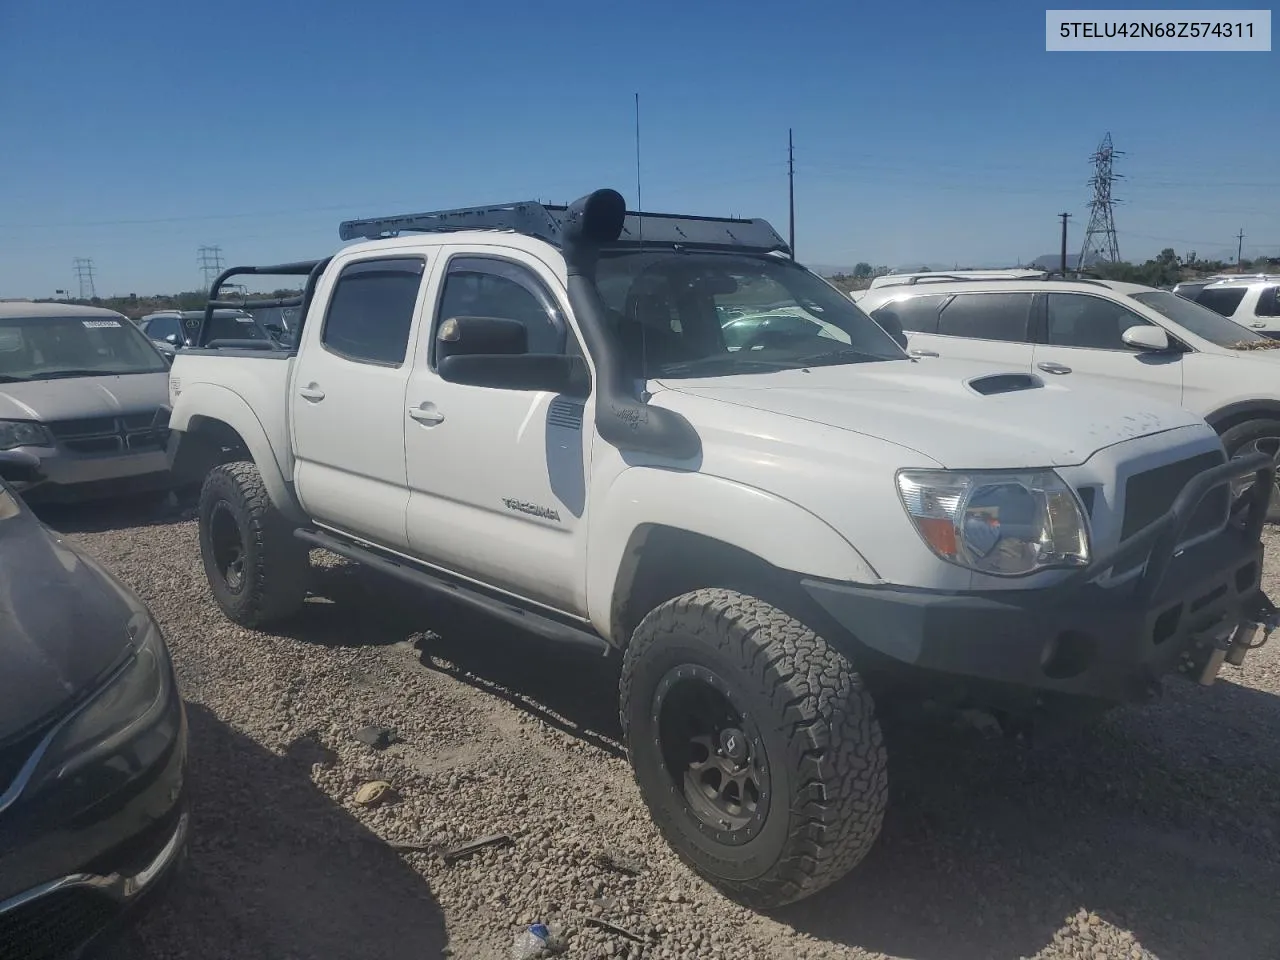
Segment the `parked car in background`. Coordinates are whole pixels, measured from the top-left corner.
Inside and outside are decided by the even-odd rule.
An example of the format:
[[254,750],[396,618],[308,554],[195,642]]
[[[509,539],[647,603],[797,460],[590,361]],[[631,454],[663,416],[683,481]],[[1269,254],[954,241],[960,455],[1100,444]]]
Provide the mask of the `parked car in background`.
[[168,363],[154,345],[124,316],[110,310],[57,303],[12,302],[0,304],[0,451],[16,451],[34,456],[40,465],[40,481],[19,487],[28,499],[74,499],[118,493],[167,489],[169,473],[165,452],[167,433]]
[[184,708],[161,630],[139,598],[81,550],[40,524],[3,478],[31,483],[38,468],[34,455],[0,450],[0,669],[0,957],[45,960],[71,956],[102,939],[154,897],[184,854],[188,820],[186,808],[187,725]]
[[1280,275],[1259,274],[1251,276],[1235,276],[1219,278],[1196,288],[1180,284],[1174,291],[1242,325],[1274,339],[1280,339]]
[[[939,279],[914,281],[870,292],[858,305],[889,330],[902,329],[912,355],[992,361],[1000,366],[1078,386],[1089,384],[1144,394],[1165,402],[1175,402],[1204,417],[1218,431],[1232,457],[1259,450],[1280,461],[1280,344],[1180,295],[1140,285],[1098,280],[1006,280],[962,281]],[[1269,519],[1280,521],[1280,489],[1273,494]]]
[[[205,315],[203,310],[189,311],[165,311],[146,315],[140,319],[139,326],[157,346],[169,353],[190,345]],[[246,340],[281,341],[283,330],[262,322],[250,311],[228,309],[217,309],[213,313],[208,340]]]

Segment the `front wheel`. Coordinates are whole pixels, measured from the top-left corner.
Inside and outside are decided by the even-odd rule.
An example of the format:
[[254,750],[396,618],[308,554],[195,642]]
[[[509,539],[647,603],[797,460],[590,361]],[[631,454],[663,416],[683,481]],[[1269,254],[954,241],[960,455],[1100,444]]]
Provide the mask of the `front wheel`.
[[[1267,455],[1280,467],[1280,420],[1270,419],[1260,419],[1243,422],[1225,431],[1221,438],[1229,458],[1235,458],[1261,452]],[[1272,488],[1267,514],[1267,522],[1280,524],[1280,475],[1277,475],[1277,485]]]
[[253,462],[241,461],[218,465],[208,474],[201,489],[198,508],[200,546],[204,568],[215,600],[228,620],[254,629],[286,618],[299,610],[306,596],[309,568],[309,550],[294,537],[290,525],[271,502],[258,468]]
[[726,589],[703,589],[669,601],[644,617],[626,651],[621,682],[621,723],[637,782],[651,815],[668,843],[687,864],[733,899],[756,908],[773,908],[804,898],[842,877],[867,854],[880,832],[887,795],[886,753],[870,695],[847,659],[804,625],[763,601]]

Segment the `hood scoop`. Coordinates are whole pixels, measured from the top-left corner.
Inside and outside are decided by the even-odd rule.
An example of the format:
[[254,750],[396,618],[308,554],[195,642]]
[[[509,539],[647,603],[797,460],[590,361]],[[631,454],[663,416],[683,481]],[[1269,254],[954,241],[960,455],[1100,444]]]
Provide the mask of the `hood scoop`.
[[1016,373],[1010,372],[981,376],[966,381],[966,385],[976,393],[985,396],[1016,392],[1033,389],[1042,388],[1045,384],[1039,377],[1026,373]]

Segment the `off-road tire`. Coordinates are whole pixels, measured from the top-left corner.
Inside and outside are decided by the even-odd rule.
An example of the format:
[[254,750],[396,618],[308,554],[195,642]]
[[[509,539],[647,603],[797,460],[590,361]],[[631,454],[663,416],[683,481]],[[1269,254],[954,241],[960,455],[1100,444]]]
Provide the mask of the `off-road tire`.
[[[252,461],[238,461],[217,465],[206,477],[201,488],[198,506],[200,548],[206,575],[216,603],[229,620],[249,628],[260,628],[286,619],[297,612],[305,600],[310,572],[308,548],[293,536],[292,527],[271,502],[258,468]],[[211,529],[211,518],[219,511],[234,521],[239,533],[243,573],[237,589],[227,581],[216,562]]]
[[[1280,420],[1272,419],[1255,419],[1239,424],[1225,431],[1221,437],[1224,446],[1229,457],[1235,457],[1258,441],[1276,440],[1276,449],[1280,449]],[[1267,521],[1272,524],[1280,523],[1280,491],[1273,490],[1267,514]]]
[[[638,626],[625,653],[620,685],[622,729],[636,780],[651,815],[667,842],[686,863],[729,897],[752,908],[769,909],[805,898],[845,875],[867,854],[879,835],[887,799],[887,757],[871,697],[849,660],[806,626],[767,602],[727,589],[702,589],[666,602],[648,614]],[[767,759],[766,782],[772,795],[759,832],[736,846],[716,841],[697,821],[664,764],[654,706],[663,677],[688,665],[713,672],[751,714]]]

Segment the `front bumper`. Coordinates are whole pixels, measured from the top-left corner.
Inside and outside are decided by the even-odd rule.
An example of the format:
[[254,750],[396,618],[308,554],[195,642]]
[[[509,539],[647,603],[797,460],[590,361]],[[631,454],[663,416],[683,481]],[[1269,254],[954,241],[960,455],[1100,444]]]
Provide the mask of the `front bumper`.
[[52,960],[78,956],[114,933],[160,891],[184,855],[188,829],[186,782],[188,726],[177,683],[169,682],[165,709],[155,725],[81,777],[54,792],[37,790],[31,797],[20,793],[0,815],[0,960]]
[[[1191,478],[1168,512],[1112,552],[1062,583],[1040,590],[946,593],[897,587],[869,587],[807,579],[801,582],[811,597],[861,644],[898,665],[919,669],[939,679],[979,681],[1027,690],[1121,702],[1146,699],[1167,673],[1181,672],[1210,683],[1224,659],[1240,661],[1255,633],[1252,625],[1270,621],[1276,610],[1260,589],[1263,553],[1260,537],[1276,467],[1266,456],[1259,455],[1222,464]],[[1233,523],[1211,539],[1174,555],[1196,508],[1211,489],[1251,475],[1254,483],[1233,511]],[[1109,571],[1129,568],[1145,559],[1141,576],[1107,589],[1093,582]]]

